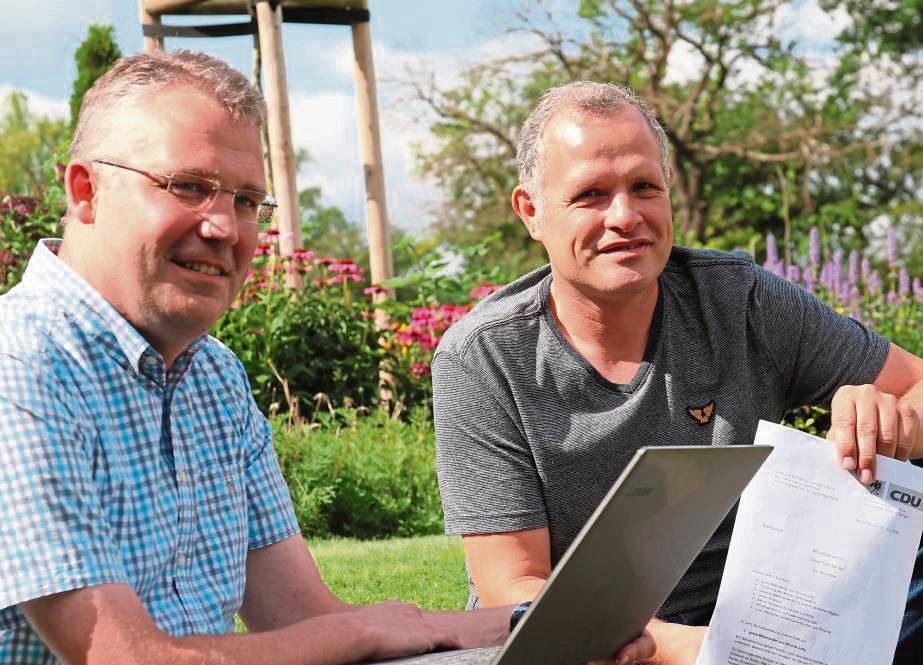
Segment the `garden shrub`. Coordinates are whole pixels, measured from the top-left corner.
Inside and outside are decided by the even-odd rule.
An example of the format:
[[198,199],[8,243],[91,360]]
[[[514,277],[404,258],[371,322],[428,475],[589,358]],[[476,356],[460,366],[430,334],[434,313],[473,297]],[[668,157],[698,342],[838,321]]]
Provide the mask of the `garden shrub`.
[[354,309],[335,299],[321,297],[309,292],[300,293],[282,289],[261,291],[253,298],[228,311],[211,331],[239,357],[247,371],[256,401],[265,414],[282,410],[295,404],[311,404],[318,393],[324,393],[335,403],[351,400],[360,405],[373,404],[377,396],[379,351],[373,323]]
[[54,161],[43,165],[43,171],[49,184],[42,197],[23,196],[10,193],[0,192],[0,294],[5,293],[19,282],[38,240],[44,238],[61,236],[60,220],[65,211],[65,201],[60,177],[63,172]]
[[[360,268],[347,259],[317,259],[313,253],[300,248],[291,258],[278,256],[278,232],[264,234],[245,287],[232,306],[210,331],[236,353],[246,369],[257,404],[266,414],[279,413],[314,403],[315,395],[323,394],[335,404],[350,403],[360,407],[377,403],[379,363],[381,351],[371,314],[365,310],[365,301],[353,303],[352,285],[362,280]],[[306,283],[302,289],[283,288],[285,275],[293,270],[302,275]]]
[[412,410],[406,419],[380,409],[368,412],[363,409],[342,408],[333,413],[323,413],[312,423],[294,423],[279,417],[273,419],[276,448],[282,470],[289,486],[299,523],[304,534],[313,538],[335,535],[367,539],[442,533],[443,517],[435,468],[435,435],[429,414],[420,408]]

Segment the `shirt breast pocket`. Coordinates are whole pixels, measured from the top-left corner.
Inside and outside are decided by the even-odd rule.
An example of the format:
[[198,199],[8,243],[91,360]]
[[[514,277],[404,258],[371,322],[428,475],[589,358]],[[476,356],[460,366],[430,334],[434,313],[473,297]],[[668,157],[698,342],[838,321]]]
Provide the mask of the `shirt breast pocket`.
[[238,607],[242,600],[246,574],[246,559],[248,548],[248,528],[246,490],[244,486],[244,469],[242,464],[229,464],[200,471],[196,479],[197,548],[196,558],[201,567],[199,573],[208,579],[212,592],[221,598],[220,604]]

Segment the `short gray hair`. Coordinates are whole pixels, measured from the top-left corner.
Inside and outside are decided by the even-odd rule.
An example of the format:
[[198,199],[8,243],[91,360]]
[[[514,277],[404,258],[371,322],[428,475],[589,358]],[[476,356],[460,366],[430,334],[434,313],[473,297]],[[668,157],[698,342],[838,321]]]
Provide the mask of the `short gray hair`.
[[203,53],[184,50],[168,52],[142,53],[121,58],[95,82],[83,99],[70,150],[71,159],[91,157],[87,154],[97,139],[106,135],[104,128],[111,114],[125,109],[148,93],[173,85],[188,85],[210,96],[222,106],[234,120],[246,120],[258,127],[262,127],[266,114],[265,103],[261,94],[242,74],[223,61]]
[[663,175],[666,183],[670,183],[670,168],[668,139],[662,127],[651,110],[640,100],[629,87],[617,84],[586,81],[577,81],[553,87],[545,91],[523,125],[517,148],[516,162],[521,186],[528,192],[537,208],[542,208],[544,164],[543,134],[548,121],[559,112],[569,109],[592,115],[601,116],[617,113],[628,107],[637,109],[651,129],[659,148]]

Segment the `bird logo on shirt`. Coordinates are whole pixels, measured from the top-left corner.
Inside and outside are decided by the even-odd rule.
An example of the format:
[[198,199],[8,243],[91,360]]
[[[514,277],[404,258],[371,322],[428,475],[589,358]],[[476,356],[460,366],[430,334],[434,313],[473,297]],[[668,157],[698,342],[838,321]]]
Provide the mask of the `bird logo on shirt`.
[[711,401],[704,406],[694,407],[687,407],[687,410],[690,415],[699,425],[705,425],[710,421],[714,411],[715,405],[714,401]]

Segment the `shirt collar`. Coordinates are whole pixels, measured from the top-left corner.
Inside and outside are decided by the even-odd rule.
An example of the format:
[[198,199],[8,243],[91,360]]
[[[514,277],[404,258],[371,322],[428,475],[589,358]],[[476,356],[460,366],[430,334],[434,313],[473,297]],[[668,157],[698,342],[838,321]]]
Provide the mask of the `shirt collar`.
[[[56,256],[63,240],[54,238],[47,238],[39,241],[23,276],[22,283],[27,286],[46,289],[62,309],[70,313],[76,321],[89,324],[97,335],[101,332],[110,334],[130,365],[136,372],[148,375],[159,366],[163,373],[163,360],[159,352],[107,301],[75,271]],[[187,347],[174,365],[176,369],[188,367],[190,358],[207,343],[207,336],[203,335]],[[153,357],[160,362],[150,362]]]

